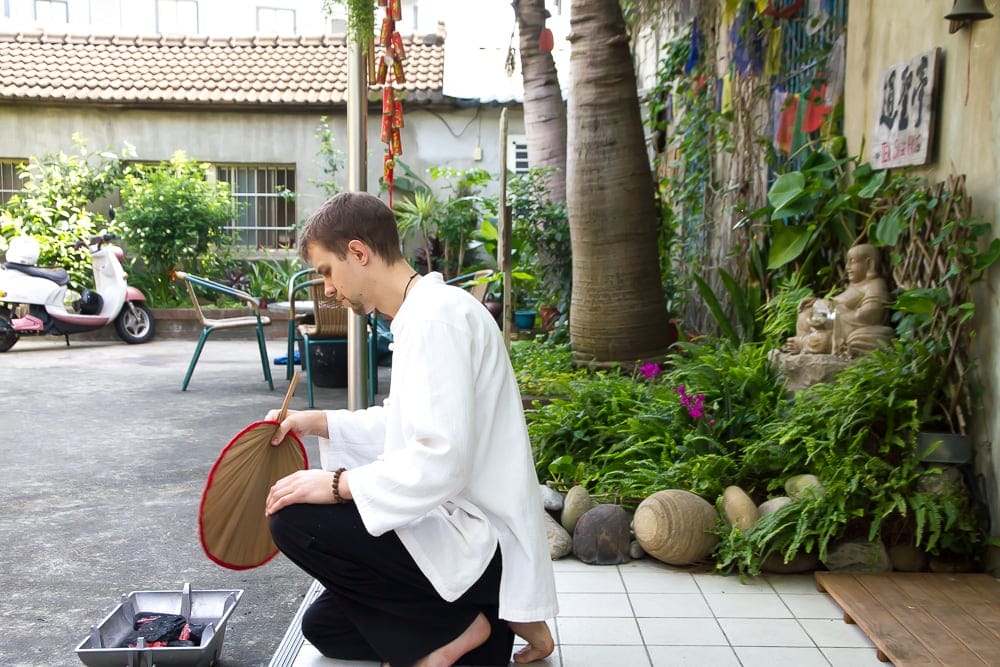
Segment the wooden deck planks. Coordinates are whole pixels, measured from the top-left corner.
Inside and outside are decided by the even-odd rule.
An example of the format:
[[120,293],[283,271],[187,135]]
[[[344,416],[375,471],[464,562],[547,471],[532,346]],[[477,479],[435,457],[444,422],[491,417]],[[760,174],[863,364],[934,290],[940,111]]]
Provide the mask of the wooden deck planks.
[[817,587],[829,593],[844,611],[845,622],[856,622],[878,649],[878,659],[891,662],[897,667],[916,665],[1000,665],[1000,581],[986,574],[891,573],[880,574],[816,572]]

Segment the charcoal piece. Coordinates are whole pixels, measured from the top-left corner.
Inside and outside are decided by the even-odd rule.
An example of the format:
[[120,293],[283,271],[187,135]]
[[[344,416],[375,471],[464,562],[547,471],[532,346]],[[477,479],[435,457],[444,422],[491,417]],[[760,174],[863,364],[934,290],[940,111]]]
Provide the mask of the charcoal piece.
[[127,635],[119,647],[123,648],[136,646],[139,636],[145,638],[147,645],[160,642],[179,640],[182,631],[188,623],[183,616],[171,614],[136,613],[135,629]]

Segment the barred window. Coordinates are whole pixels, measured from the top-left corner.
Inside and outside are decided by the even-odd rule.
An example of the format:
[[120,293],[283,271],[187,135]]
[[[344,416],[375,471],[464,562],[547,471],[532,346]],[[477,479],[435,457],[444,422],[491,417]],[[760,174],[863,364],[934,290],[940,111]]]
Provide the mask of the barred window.
[[5,206],[13,194],[21,190],[23,181],[18,177],[19,165],[26,163],[26,159],[5,159],[0,159],[0,207]]
[[295,239],[296,208],[293,195],[295,191],[295,167],[230,165],[216,165],[218,180],[229,184],[234,199],[239,209],[237,218],[229,228],[236,232],[240,244],[250,248],[263,248],[272,249],[293,246]]

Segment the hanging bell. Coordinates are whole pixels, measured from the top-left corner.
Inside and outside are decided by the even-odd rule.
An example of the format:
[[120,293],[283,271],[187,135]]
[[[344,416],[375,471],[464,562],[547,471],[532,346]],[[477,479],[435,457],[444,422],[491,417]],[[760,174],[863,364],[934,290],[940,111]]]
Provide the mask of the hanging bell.
[[974,21],[992,18],[993,14],[987,10],[984,0],[956,0],[952,9],[944,18],[953,21]]

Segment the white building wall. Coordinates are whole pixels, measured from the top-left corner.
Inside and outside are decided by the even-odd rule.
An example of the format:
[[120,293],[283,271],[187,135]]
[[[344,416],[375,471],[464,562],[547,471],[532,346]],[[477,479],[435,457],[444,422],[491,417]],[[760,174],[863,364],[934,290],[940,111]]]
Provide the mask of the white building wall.
[[[292,165],[296,171],[298,217],[303,220],[323,201],[323,192],[314,182],[324,178],[317,153],[320,145],[314,134],[320,122],[320,113],[201,112],[22,106],[0,107],[0,158],[19,158],[71,150],[74,132],[85,138],[91,150],[109,150],[120,153],[125,142],[135,146],[137,160],[166,161],[179,149],[191,157],[205,162]],[[427,170],[434,165],[459,169],[478,167],[499,175],[499,108],[469,109],[451,111],[413,111],[407,114],[407,126],[402,130],[403,161],[433,186]],[[376,194],[382,171],[382,150],[377,113],[368,121],[368,190]],[[329,119],[338,147],[346,152],[346,117],[339,113]],[[510,111],[510,134],[524,133],[519,107]],[[336,177],[342,187],[346,187],[346,168]],[[482,148],[482,160],[474,160],[474,148]]]

